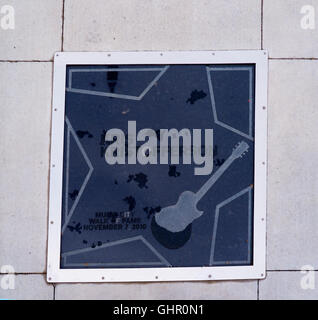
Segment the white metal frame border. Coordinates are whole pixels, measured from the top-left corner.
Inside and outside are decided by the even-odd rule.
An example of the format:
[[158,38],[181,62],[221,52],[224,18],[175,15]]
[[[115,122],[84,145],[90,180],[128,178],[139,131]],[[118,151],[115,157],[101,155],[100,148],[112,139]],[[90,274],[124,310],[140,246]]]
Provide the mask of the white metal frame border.
[[[265,278],[266,268],[266,204],[267,182],[267,108],[268,66],[268,52],[263,50],[242,50],[238,51],[179,51],[157,52],[59,52],[55,54],[54,63],[54,71],[52,113],[50,177],[48,237],[47,281],[52,283],[63,282],[120,282],[165,281],[224,280],[247,279],[260,279]],[[80,269],[61,269],[60,265],[62,185],[65,105],[66,65],[113,65],[177,64],[255,64],[255,119],[254,194],[253,243],[253,264],[246,266],[219,266],[197,267],[129,268]]]

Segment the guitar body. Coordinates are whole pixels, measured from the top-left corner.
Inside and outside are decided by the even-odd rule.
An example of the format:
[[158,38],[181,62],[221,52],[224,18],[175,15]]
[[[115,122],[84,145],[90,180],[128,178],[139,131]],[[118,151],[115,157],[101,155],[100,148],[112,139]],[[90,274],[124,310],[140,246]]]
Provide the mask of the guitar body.
[[188,241],[191,235],[192,226],[192,222],[203,214],[203,212],[198,210],[196,206],[198,202],[210,189],[222,175],[237,158],[242,158],[248,151],[249,147],[247,143],[242,141],[237,144],[228,158],[217,171],[206,182],[196,193],[189,191],[185,191],[180,195],[176,204],[162,209],[161,211],[156,213],[151,223],[152,232],[155,238],[163,245],[168,248],[175,249],[180,247]]
[[196,206],[197,200],[196,194],[190,191],[184,191],[179,197],[178,201],[175,205],[164,208],[159,212],[155,216],[156,223],[161,227],[171,232],[180,232],[186,229],[188,225],[192,223],[196,219],[200,217],[204,213],[198,210]]
[[157,224],[156,221],[155,216],[152,217],[151,226],[151,230],[154,237],[162,246],[168,249],[177,249],[183,247],[188,240],[190,239],[192,231],[192,224],[189,224],[186,228],[186,229],[180,232],[172,232],[168,231]]

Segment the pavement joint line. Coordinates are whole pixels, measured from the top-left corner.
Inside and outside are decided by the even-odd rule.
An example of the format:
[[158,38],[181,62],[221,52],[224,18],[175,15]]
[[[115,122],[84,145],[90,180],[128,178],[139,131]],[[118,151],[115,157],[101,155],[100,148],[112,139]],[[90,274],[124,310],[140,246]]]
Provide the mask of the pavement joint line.
[[[1,60],[0,58],[0,63],[50,63],[54,62],[53,59],[49,60]],[[304,60],[313,61],[317,61],[318,59],[318,57],[270,57],[267,59],[272,60],[298,60],[302,61]]]
[[261,0],[261,48],[263,51],[263,39],[264,41],[263,36],[263,18],[264,14],[263,16],[264,10],[264,0]]
[[62,23],[61,38],[61,51],[64,51],[64,33],[65,17],[65,0],[63,0],[62,9]]
[[302,58],[304,57],[299,58],[301,57],[293,57],[285,58],[281,57],[279,58],[273,57],[269,57],[269,60],[308,60],[313,61],[318,60],[318,56],[316,59],[316,57]]
[[302,269],[304,270],[298,269],[288,269],[284,270],[266,270],[266,272],[295,272],[308,271],[312,271],[317,272],[318,270],[318,269],[310,270],[312,269]]
[[6,273],[0,272],[0,275],[6,275],[10,274],[17,275],[44,275],[48,274],[45,272],[41,272],[43,273],[39,272],[14,272],[12,273],[8,272]]
[[46,63],[53,62],[53,58],[52,60],[0,60],[0,63]]

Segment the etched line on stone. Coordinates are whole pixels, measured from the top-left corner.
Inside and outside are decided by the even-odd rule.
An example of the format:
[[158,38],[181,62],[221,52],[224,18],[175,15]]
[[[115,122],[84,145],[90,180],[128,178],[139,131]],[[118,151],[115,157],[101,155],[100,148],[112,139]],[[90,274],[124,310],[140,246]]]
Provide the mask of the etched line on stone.
[[81,187],[78,195],[70,211],[66,217],[62,228],[62,234],[63,234],[72,216],[81,197],[90,178],[94,169],[86,153],[77,136],[68,118],[66,117],[65,116],[65,120],[71,133],[87,164],[89,168],[89,170]]
[[[219,264],[224,264],[235,263],[235,261],[222,261],[214,262],[214,257],[217,231],[219,219],[219,212],[222,207],[228,204],[246,193],[249,193],[248,202],[248,236],[249,242],[251,238],[251,218],[250,220],[251,214],[251,197],[250,197],[252,186],[249,186],[220,203],[216,206],[215,213],[214,223],[213,228],[213,232],[211,244],[210,259],[210,265]],[[244,263],[249,263],[250,261],[250,249],[248,253],[248,258]],[[240,263],[243,263],[242,260]]]

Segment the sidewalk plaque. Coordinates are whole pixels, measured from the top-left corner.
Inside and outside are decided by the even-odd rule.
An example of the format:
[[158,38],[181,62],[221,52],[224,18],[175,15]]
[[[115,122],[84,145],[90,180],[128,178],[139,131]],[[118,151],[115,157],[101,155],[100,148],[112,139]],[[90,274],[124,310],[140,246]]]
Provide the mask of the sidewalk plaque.
[[267,53],[263,51],[207,52],[57,53],[55,57],[54,92],[52,115],[52,131],[48,271],[48,281],[55,282],[204,280],[261,278],[265,276],[266,165],[267,73]]

